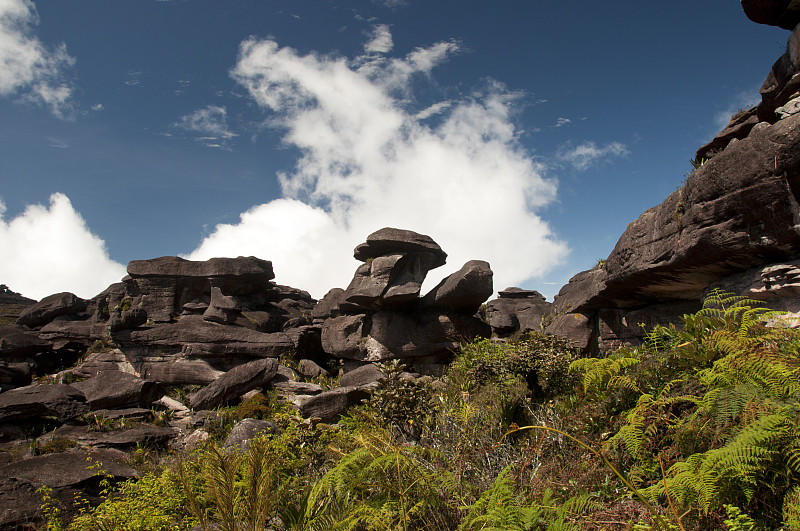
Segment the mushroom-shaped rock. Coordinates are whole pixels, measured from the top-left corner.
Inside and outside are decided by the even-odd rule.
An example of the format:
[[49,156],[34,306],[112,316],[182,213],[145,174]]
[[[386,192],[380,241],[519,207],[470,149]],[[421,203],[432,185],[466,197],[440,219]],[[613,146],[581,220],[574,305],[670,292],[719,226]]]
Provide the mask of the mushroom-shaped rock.
[[354,251],[354,257],[358,260],[363,261],[380,256],[399,253],[428,253],[435,257],[431,269],[445,264],[447,254],[429,236],[420,234],[413,231],[393,228],[383,228],[369,235],[364,243],[357,246]]

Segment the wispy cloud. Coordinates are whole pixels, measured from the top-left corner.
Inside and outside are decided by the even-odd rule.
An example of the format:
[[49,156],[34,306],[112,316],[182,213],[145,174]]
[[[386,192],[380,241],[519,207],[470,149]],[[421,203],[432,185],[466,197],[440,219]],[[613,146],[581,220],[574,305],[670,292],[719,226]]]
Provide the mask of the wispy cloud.
[[555,127],[561,127],[572,123],[572,120],[568,118],[563,117],[559,117],[556,122]]
[[387,53],[391,51],[393,47],[393,39],[388,25],[380,24],[374,27],[369,41],[364,46],[365,53]]
[[173,125],[190,132],[200,134],[194,139],[208,147],[221,148],[227,148],[229,141],[238,135],[229,130],[227,122],[227,112],[225,107],[209,105],[207,107],[195,111],[182,117]]
[[732,116],[740,110],[749,108],[759,103],[761,98],[757,87],[752,90],[740,92],[732,96],[725,107],[716,112],[713,118],[713,131],[710,136],[712,137],[727,126]]
[[[259,205],[242,214],[239,223],[217,225],[190,257],[194,259],[253,254],[273,261],[278,281],[307,289],[318,298],[332,287],[347,285],[356,267],[350,250],[370,233],[384,226],[406,228],[430,235],[450,254],[449,266],[428,276],[430,285],[471,258],[488,260],[494,269],[496,288],[517,285],[554,267],[566,256],[566,244],[557,240],[535,210],[555,198],[555,182],[543,177],[543,169],[516,140],[518,133],[511,119],[518,95],[496,82],[468,97],[420,109],[413,107],[413,98],[405,97],[414,76],[425,80],[435,66],[460,49],[455,42],[444,42],[421,48],[402,58],[349,59],[313,53],[305,55],[271,40],[249,39],[241,44],[239,59],[231,74],[256,103],[272,116],[269,121],[284,131],[283,140],[301,153],[292,171],[279,175],[283,198]],[[434,113],[441,115],[434,125],[423,120]],[[525,234],[526,245],[519,245],[519,234]]]
[[72,99],[74,88],[66,76],[76,60],[69,55],[63,43],[51,49],[44,45],[34,33],[34,27],[40,22],[35,6],[30,0],[1,0],[0,5],[0,96],[17,96],[19,101],[44,106],[59,118],[70,118],[74,112]]
[[572,143],[567,143],[561,146],[556,155],[557,161],[561,162],[573,167],[576,171],[584,171],[603,160],[616,157],[622,157],[627,156],[629,152],[626,146],[619,142],[611,142],[599,148],[594,141],[589,141],[576,146]]
[[126,79],[122,82],[127,86],[133,87],[141,85],[141,77],[144,72],[137,70],[131,70],[126,73]]
[[5,256],[14,258],[0,260],[0,279],[10,287],[26,296],[38,299],[53,293],[69,290],[84,298],[92,297],[106,288],[109,284],[119,281],[125,274],[125,267],[109,258],[104,242],[90,232],[81,216],[75,210],[65,194],[58,193],[51,195],[49,206],[35,205],[28,206],[23,213],[8,222],[3,217],[7,208],[0,200],[0,246]]

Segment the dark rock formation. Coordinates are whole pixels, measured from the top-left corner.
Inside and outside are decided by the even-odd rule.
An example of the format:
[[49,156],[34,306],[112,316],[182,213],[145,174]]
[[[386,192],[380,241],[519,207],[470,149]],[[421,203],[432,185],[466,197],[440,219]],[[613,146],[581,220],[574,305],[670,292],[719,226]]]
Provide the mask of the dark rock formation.
[[89,411],[84,395],[72,386],[55,384],[57,385],[36,385],[17,388],[0,394],[0,423],[43,417],[54,417],[63,422],[81,415]]
[[420,310],[433,310],[450,311],[468,314],[475,314],[479,309],[482,303],[488,299],[493,293],[493,273],[487,261],[473,260],[466,263],[460,270],[444,279],[421,299],[419,306]]
[[775,26],[790,30],[794,29],[800,21],[800,6],[796,1],[790,0],[740,0],[745,13],[750,20],[758,23]]
[[490,301],[486,305],[486,315],[488,323],[496,334],[505,335],[517,331],[542,331],[542,316],[552,313],[552,304],[546,301],[544,296],[533,290],[525,290],[515,287],[511,287],[498,293],[498,298]]
[[249,441],[257,437],[265,435],[278,434],[280,430],[276,424],[271,421],[248,418],[236,423],[224,441],[223,447],[227,449],[235,448],[247,451],[249,445]]
[[128,429],[109,431],[92,431],[85,425],[74,425],[66,424],[38,439],[43,443],[56,438],[61,438],[75,441],[81,446],[95,448],[102,448],[126,450],[139,446],[152,447],[164,447],[172,440],[178,436],[178,432],[175,428],[167,427],[159,427],[148,424],[140,424]]
[[191,405],[195,410],[210,409],[240,396],[248,391],[265,386],[276,375],[278,368],[277,360],[270,358],[255,361],[233,368],[191,397]]
[[423,298],[419,298],[420,287],[428,271],[445,263],[446,255],[430,237],[405,230],[386,228],[367,236],[367,242],[356,247],[354,257],[367,262],[358,268],[350,285],[342,294],[332,290],[323,300],[323,307],[315,313],[315,318],[327,318],[322,324],[321,341],[324,351],[338,358],[366,362],[397,358],[414,359],[419,363],[435,362],[441,358],[450,358],[457,349],[460,340],[490,335],[487,325],[473,315],[480,305],[492,292],[492,273],[487,262],[471,261],[458,272],[447,278]]
[[373,383],[384,377],[383,372],[374,364],[370,363],[346,373],[340,379],[340,385],[343,387],[357,387]]
[[145,380],[121,371],[112,370],[99,372],[96,376],[71,385],[84,395],[89,406],[94,410],[133,407],[139,406],[144,407],[149,407],[164,394],[164,389],[155,382]]
[[304,401],[300,408],[302,415],[308,418],[319,418],[322,422],[329,423],[333,423],[338,421],[340,416],[346,412],[350,407],[361,404],[363,400],[369,398],[369,392],[358,387],[337,387],[337,388],[321,393]]
[[[43,523],[44,519],[41,511],[42,495],[36,490],[44,484],[52,490],[51,496],[54,502],[63,507],[62,517],[69,517],[76,511],[75,500],[76,495],[95,503],[100,501],[96,495],[100,489],[100,481],[105,478],[104,474],[114,481],[122,480],[138,476],[138,472],[122,463],[125,454],[111,450],[94,449],[89,451],[81,449],[35,457],[0,466],[0,529],[28,529],[33,525]],[[100,474],[97,469],[91,467],[96,462],[104,472]]]
[[[800,114],[787,104],[800,96],[800,30],[796,29],[789,41],[788,52],[774,66],[761,90],[762,101],[757,108],[737,118],[709,144],[698,151],[698,162],[705,162],[688,177],[684,186],[659,205],[648,210],[628,226],[602,268],[580,273],[562,288],[554,303],[559,317],[546,331],[579,339],[579,344],[591,337],[589,350],[611,348],[623,342],[638,343],[648,326],[677,322],[682,314],[696,311],[710,284],[776,302],[781,308],[794,312],[800,311],[800,302],[795,293],[795,269],[800,253]],[[753,2],[749,4],[776,5],[781,2]],[[565,315],[581,316],[570,321]]]
[[85,310],[87,306],[86,301],[78,297],[71,293],[65,292],[51,295],[43,299],[39,302],[27,308],[22,312],[17,320],[17,324],[30,327],[38,327],[51,321],[56,317],[68,314],[81,312]]

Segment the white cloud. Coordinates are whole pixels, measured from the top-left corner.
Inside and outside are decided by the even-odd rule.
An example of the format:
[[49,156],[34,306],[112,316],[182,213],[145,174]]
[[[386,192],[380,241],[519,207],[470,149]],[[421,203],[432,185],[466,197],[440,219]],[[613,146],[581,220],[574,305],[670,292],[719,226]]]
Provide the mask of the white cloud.
[[196,140],[209,147],[226,147],[226,142],[237,136],[229,130],[227,122],[227,113],[226,108],[212,105],[206,107],[195,111],[182,117],[173,125],[175,126],[202,135],[195,138]]
[[0,96],[18,96],[20,101],[34,103],[48,108],[56,116],[66,118],[71,115],[73,87],[66,79],[65,72],[76,62],[67,52],[64,43],[50,50],[34,35],[33,28],[39,21],[35,6],[30,0],[0,0]]
[[555,127],[561,127],[568,124],[572,123],[572,120],[564,117],[559,117],[556,122]]
[[387,53],[391,51],[393,47],[393,41],[391,33],[388,26],[384,24],[380,24],[375,26],[371,35],[371,40],[364,45],[364,49],[366,53]]
[[586,170],[603,159],[614,157],[623,157],[630,154],[625,145],[619,142],[612,142],[602,147],[598,147],[596,143],[590,141],[575,146],[570,143],[563,144],[556,155],[557,160],[572,166],[575,170],[582,171]]
[[109,258],[104,242],[90,232],[80,214],[76,212],[67,196],[60,193],[51,194],[49,208],[41,205],[29,205],[21,215],[9,221],[4,221],[5,205],[0,201],[0,247],[3,251],[3,258],[0,262],[0,281],[25,296],[38,299],[57,292],[70,291],[84,298],[94,297],[112,283],[117,282],[127,273],[125,267]]
[[189,257],[193,259],[251,254],[272,260],[278,282],[305,289],[320,298],[329,288],[348,285],[357,265],[350,251],[370,233],[387,225],[430,235],[449,254],[448,265],[430,274],[425,289],[472,258],[488,260],[495,271],[495,286],[498,290],[546,273],[563,259],[567,250],[534,210],[555,198],[555,182],[542,178],[542,169],[518,143],[510,115],[515,97],[496,82],[479,94],[432,109],[443,115],[434,127],[421,121],[427,113],[409,108],[410,102],[397,96],[399,80],[427,74],[458,47],[452,41],[418,49],[402,59],[381,58],[364,68],[363,56],[352,60],[315,54],[302,55],[269,39],[244,41],[232,75],[259,105],[275,115],[271,122],[284,129],[284,141],[302,152],[292,172],[279,176],[284,198],[257,206],[242,214],[238,224],[219,225]]

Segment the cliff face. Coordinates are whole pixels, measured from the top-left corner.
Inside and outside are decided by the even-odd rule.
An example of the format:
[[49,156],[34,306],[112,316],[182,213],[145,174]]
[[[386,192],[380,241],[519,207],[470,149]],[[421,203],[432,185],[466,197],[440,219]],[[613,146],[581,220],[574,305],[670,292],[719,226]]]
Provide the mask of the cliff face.
[[[792,32],[785,54],[773,65],[761,90],[762,103],[732,120],[712,141],[698,149],[696,162],[699,166],[687,179],[684,186],[630,224],[601,268],[577,274],[561,290],[554,303],[558,317],[547,331],[571,338],[589,350],[613,348],[623,342],[637,343],[645,333],[640,325],[676,322],[681,314],[696,310],[708,289],[718,286],[756,299],[771,300],[772,305],[791,312],[800,312],[800,167],[800,25]],[[790,18],[790,6],[781,11],[777,5],[772,20],[763,14],[768,2],[743,2],[746,11],[755,9],[763,21],[770,20],[778,26]]]

